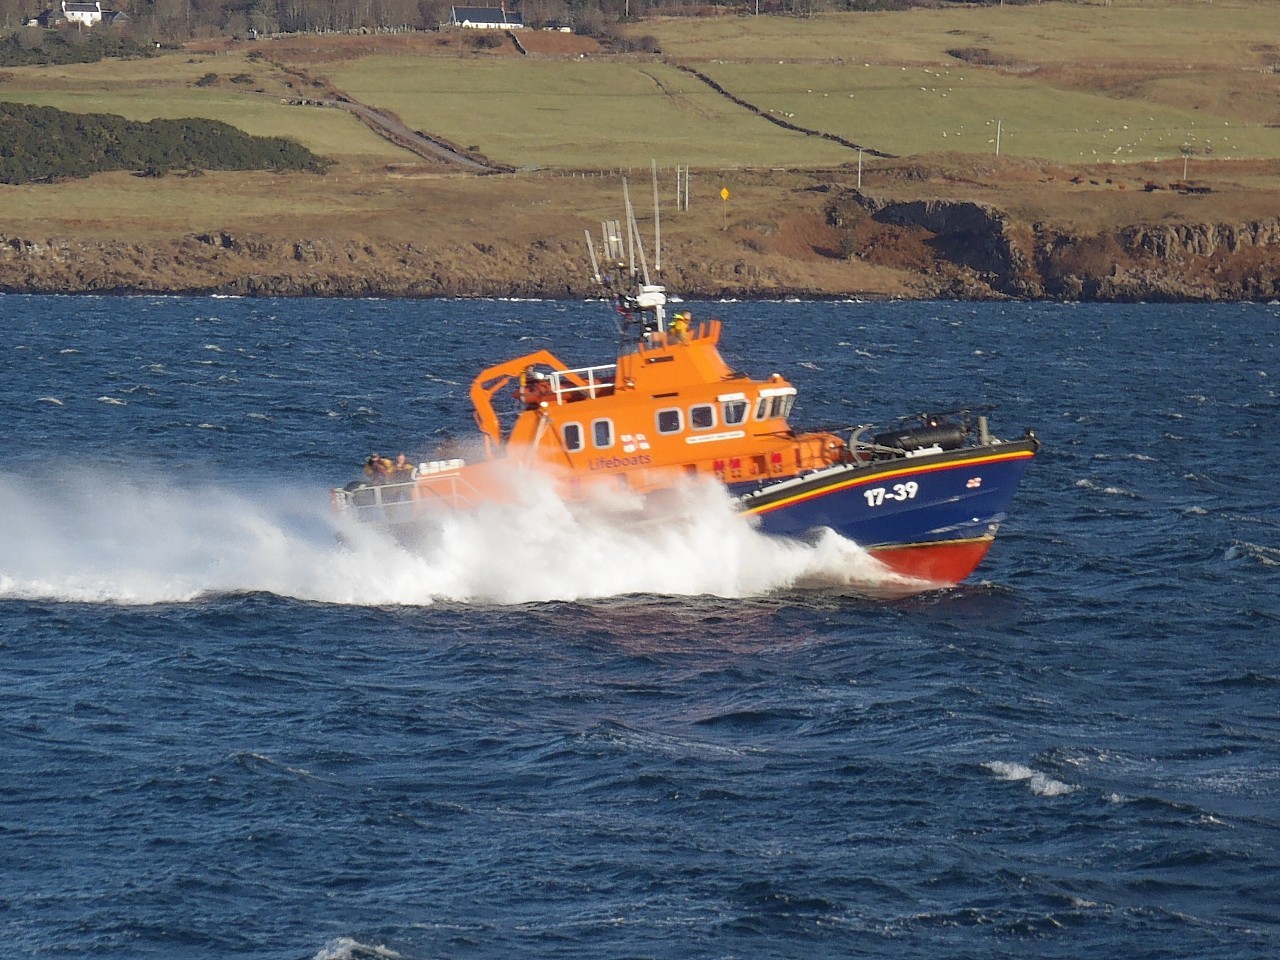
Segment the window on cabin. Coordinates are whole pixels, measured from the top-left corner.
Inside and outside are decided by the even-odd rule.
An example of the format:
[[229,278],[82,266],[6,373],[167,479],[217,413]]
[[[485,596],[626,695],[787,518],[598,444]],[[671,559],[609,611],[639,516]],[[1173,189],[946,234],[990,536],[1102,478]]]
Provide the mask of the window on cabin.
[[767,419],[770,414],[771,402],[771,398],[766,396],[761,396],[758,400],[755,412],[755,419],[759,421]]
[[564,425],[562,432],[565,449],[571,452],[577,451],[582,449],[584,445],[582,429],[580,423],[569,423]]
[[723,407],[723,419],[726,425],[737,425],[743,423],[747,416],[748,408],[748,404],[746,400],[733,400],[724,402]]
[[692,429],[699,430],[712,429],[715,425],[715,414],[714,407],[710,404],[702,404],[690,407],[690,425]]
[[612,421],[608,419],[599,419],[592,422],[593,440],[595,448],[607,448],[612,446],[614,441],[613,436],[613,428]]
[[790,394],[776,397],[776,409],[775,416],[784,418],[788,417],[794,405],[795,399],[795,394]]
[[660,434],[671,434],[680,432],[682,428],[682,414],[679,408],[668,408],[657,411],[657,429]]

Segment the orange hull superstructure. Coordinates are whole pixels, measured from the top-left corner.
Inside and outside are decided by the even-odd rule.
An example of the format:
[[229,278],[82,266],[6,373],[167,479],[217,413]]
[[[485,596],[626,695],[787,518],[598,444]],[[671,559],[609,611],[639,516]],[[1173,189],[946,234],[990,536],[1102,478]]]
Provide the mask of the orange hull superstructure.
[[[715,319],[692,330],[682,342],[673,342],[666,332],[655,332],[612,364],[570,370],[553,355],[543,350],[491,367],[475,377],[470,392],[477,425],[484,439],[488,456],[538,467],[563,478],[570,488],[607,477],[641,494],[670,486],[674,476],[710,476],[726,484],[783,478],[838,463],[849,454],[845,441],[832,433],[794,434],[787,420],[797,390],[777,373],[760,382],[733,370],[718,353],[721,323]],[[519,409],[513,423],[505,429],[497,406],[514,395]]]

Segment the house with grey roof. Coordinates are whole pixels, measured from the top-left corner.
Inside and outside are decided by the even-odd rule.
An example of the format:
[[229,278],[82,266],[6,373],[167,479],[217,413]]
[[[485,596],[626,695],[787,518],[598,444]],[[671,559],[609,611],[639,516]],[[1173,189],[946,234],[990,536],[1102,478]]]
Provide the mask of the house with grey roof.
[[470,29],[524,29],[523,14],[506,10],[504,5],[497,8],[489,7],[468,7],[452,6],[451,11],[450,25]]
[[122,11],[109,10],[102,7],[100,0],[93,2],[70,2],[62,0],[59,10],[51,9],[46,10],[28,22],[28,26],[38,26],[46,28],[56,28],[71,25],[82,27],[92,27],[100,23],[111,24],[131,22],[129,15]]
[[64,0],[61,5],[63,17],[67,23],[92,27],[103,20],[103,11],[100,2],[87,3],[83,2],[68,2]]

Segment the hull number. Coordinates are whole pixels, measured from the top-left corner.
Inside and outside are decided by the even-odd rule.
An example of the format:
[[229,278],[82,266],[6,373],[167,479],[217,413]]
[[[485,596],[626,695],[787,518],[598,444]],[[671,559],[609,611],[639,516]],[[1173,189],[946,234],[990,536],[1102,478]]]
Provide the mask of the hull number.
[[919,489],[918,484],[912,480],[889,487],[879,487],[867,489],[863,492],[869,506],[874,507],[882,506],[886,501],[903,502],[913,499],[917,496]]

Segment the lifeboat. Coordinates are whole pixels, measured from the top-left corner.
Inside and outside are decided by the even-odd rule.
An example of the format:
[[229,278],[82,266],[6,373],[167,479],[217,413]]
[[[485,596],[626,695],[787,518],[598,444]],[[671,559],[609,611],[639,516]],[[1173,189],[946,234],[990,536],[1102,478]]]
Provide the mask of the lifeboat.
[[[670,315],[663,286],[642,281],[630,293],[614,295],[623,340],[613,362],[573,369],[544,349],[481,370],[470,386],[470,397],[484,452],[472,462],[454,456],[415,464],[410,476],[379,475],[333,490],[333,505],[346,521],[404,528],[442,510],[469,509],[489,501],[509,499],[512,463],[546,473],[570,501],[608,483],[646,496],[690,478],[714,479],[728,490],[739,510],[767,534],[807,539],[826,527],[860,545],[892,571],[929,589],[959,584],[979,566],[1011,508],[1020,479],[1038,452],[1039,442],[1032,431],[1015,440],[992,438],[984,409],[911,416],[893,424],[798,430],[788,420],[798,391],[787,378],[775,372],[759,380],[735,369],[720,355],[721,320],[691,323],[686,313]],[[635,231],[628,201],[629,230]]]

